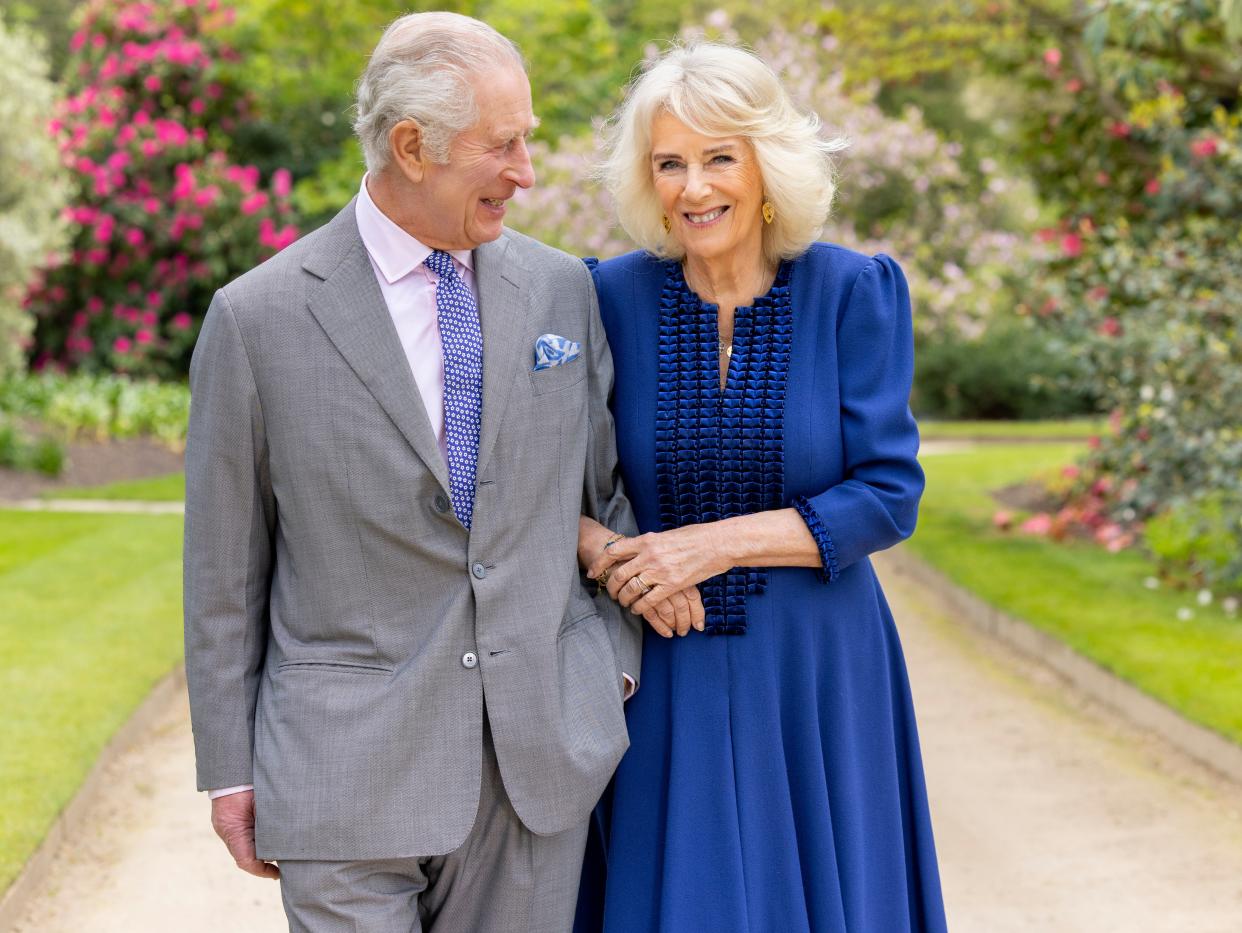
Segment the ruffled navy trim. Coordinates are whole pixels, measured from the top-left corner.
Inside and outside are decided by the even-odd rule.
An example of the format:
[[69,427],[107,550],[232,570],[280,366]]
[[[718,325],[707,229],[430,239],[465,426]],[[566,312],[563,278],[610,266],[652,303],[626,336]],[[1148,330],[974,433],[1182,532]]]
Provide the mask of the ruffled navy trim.
[[822,567],[816,572],[823,583],[831,583],[837,579],[839,572],[835,544],[821,517],[805,496],[797,496],[790,505],[798,511],[816,542],[821,556]]
[[[724,390],[720,390],[717,306],[701,302],[686,284],[679,262],[667,262],[659,312],[659,360],[655,425],[658,506],[664,529],[780,508],[783,498],[783,419],[793,326],[789,263],[781,263],[772,289],[749,306],[735,309],[733,352]],[[768,572],[761,568],[735,568],[700,584],[708,634],[743,634],[747,628],[746,596],[764,592]]]

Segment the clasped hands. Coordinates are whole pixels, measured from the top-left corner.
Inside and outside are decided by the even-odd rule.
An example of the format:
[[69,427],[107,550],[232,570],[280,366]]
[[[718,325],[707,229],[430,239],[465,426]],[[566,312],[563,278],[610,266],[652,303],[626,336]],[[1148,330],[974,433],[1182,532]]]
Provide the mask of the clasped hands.
[[693,525],[658,533],[619,538],[604,526],[585,517],[580,522],[579,558],[589,577],[605,586],[610,596],[632,612],[645,618],[655,632],[665,637],[687,634],[692,627],[700,631],[704,629],[704,609],[697,585],[706,579],[729,570],[733,564],[708,525]]

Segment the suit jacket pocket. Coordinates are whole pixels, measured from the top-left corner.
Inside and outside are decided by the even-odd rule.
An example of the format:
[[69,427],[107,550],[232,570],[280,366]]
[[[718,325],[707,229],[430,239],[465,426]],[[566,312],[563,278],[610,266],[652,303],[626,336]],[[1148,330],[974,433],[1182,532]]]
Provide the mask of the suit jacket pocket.
[[390,675],[394,672],[394,668],[386,666],[344,661],[323,660],[319,659],[309,660],[290,659],[279,663],[277,669],[282,672],[289,671],[303,671],[326,672],[385,676]]
[[560,390],[579,383],[586,377],[586,364],[584,356],[580,355],[576,358],[565,363],[544,370],[528,372],[533,394],[540,395]]

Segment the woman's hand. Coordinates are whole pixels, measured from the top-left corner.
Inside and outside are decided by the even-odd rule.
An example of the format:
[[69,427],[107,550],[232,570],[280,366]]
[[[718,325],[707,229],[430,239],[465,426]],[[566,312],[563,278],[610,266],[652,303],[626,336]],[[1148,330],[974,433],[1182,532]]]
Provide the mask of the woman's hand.
[[[701,598],[696,585],[677,592],[669,592],[666,598],[648,605],[644,611],[635,613],[643,616],[655,632],[664,637],[671,637],[675,634],[684,636],[692,628],[702,631],[704,627],[704,613]],[[613,555],[614,549],[626,539],[591,518],[580,516],[578,554],[579,563],[587,569],[587,576],[596,580],[619,562]],[[615,543],[606,547],[613,539]]]
[[686,526],[659,533],[651,533],[617,541],[587,569],[588,575],[597,576],[608,567],[607,587],[611,596],[633,612],[646,616],[647,611],[663,602],[673,595],[732,568],[736,564],[727,551],[722,538],[709,523]]

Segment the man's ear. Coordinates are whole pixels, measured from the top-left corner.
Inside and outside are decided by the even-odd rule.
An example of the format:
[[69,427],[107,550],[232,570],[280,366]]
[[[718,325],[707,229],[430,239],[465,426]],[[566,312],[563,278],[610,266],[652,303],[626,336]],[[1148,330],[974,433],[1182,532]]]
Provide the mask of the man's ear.
[[392,164],[397,167],[410,182],[417,183],[423,180],[428,160],[423,140],[422,130],[418,123],[412,119],[406,119],[397,123],[390,132],[389,137],[390,152]]

